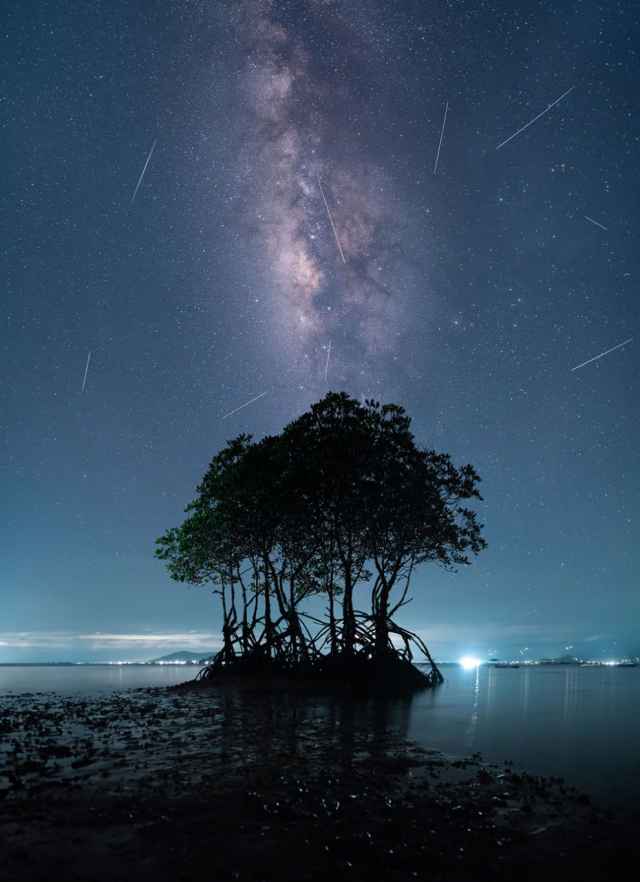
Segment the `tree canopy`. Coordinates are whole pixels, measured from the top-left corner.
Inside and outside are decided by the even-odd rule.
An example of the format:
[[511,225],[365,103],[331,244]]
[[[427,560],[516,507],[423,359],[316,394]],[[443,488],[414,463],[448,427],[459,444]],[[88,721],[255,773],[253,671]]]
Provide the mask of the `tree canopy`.
[[[417,648],[431,664],[430,683],[442,678],[422,639],[393,620],[398,610],[409,602],[410,579],[418,567],[430,562],[449,569],[466,564],[486,546],[476,515],[467,502],[480,499],[479,477],[471,464],[455,468],[449,455],[417,447],[406,412],[398,405],[356,401],[345,393],[330,393],[277,434],[257,441],[245,434],[233,439],[213,458],[181,525],[169,530],[157,540],[156,556],[165,562],[171,577],[177,581],[212,585],[222,604],[224,646],[206,673],[210,675],[226,666],[244,670],[266,665],[272,669],[328,671],[346,663],[394,657],[410,661]],[[302,601],[313,594],[327,599],[325,619],[306,611]],[[366,609],[356,599],[356,593],[369,595]]]

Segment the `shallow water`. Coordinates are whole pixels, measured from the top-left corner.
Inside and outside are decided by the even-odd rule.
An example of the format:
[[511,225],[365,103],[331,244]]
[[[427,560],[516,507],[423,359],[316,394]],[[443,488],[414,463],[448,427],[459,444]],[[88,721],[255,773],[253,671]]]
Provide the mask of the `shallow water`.
[[200,668],[196,666],[174,665],[121,665],[98,664],[94,665],[49,666],[45,665],[0,665],[0,694],[51,691],[67,695],[85,695],[100,694],[132,688],[170,686],[193,678]]
[[[455,665],[443,667],[445,684],[409,699],[390,701],[380,699],[358,702],[315,696],[274,694],[270,699],[275,722],[286,726],[295,718],[297,722],[290,735],[298,738],[305,730],[305,722],[318,717],[334,719],[346,747],[350,731],[365,731],[378,738],[388,730],[412,739],[424,747],[438,749],[452,755],[468,755],[479,751],[488,762],[513,761],[515,766],[537,774],[565,777],[568,782],[611,804],[631,804],[640,793],[640,668],[584,668],[558,666],[512,669],[487,668],[465,671]],[[20,667],[0,667],[0,694],[52,691],[70,696],[101,694],[145,686],[169,686],[193,677],[197,669],[180,666],[136,666]],[[233,702],[255,706],[255,694],[238,692]]]
[[420,695],[413,700],[407,735],[422,744],[456,754],[479,752],[489,761],[513,760],[514,764],[536,774],[559,776],[609,802],[622,803],[636,801],[640,795],[640,668],[578,667],[558,665],[509,669],[481,668],[467,672],[454,665],[444,669],[445,683],[438,689]]

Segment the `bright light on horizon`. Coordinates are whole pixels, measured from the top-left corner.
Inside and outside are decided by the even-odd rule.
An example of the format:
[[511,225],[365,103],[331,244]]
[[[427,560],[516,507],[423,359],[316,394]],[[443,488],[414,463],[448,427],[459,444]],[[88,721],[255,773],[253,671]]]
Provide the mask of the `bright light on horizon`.
[[482,660],[476,657],[470,656],[465,656],[459,659],[459,664],[466,670],[470,670],[474,669],[478,667],[482,664]]

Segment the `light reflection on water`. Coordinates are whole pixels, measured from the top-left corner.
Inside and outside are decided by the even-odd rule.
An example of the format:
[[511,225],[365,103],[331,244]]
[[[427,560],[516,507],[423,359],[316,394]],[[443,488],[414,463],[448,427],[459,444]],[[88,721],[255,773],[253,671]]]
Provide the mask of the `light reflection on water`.
[[478,750],[489,762],[511,760],[518,766],[536,774],[555,775],[608,801],[628,802],[640,796],[640,668],[549,666],[497,669],[485,666],[475,671],[464,671],[456,666],[444,666],[445,682],[440,689],[415,697],[407,735],[422,744],[456,755]]
[[[379,737],[388,730],[417,741],[421,746],[459,756],[479,752],[490,762],[514,761],[515,766],[537,774],[558,776],[608,802],[628,803],[640,796],[640,668],[547,666],[497,669],[484,666],[466,671],[453,664],[443,667],[445,684],[409,699],[393,701],[378,699],[365,702],[300,694],[260,696],[265,727],[281,737],[285,728],[293,740],[305,740],[309,722],[318,716],[334,724],[346,752],[355,730]],[[194,677],[194,668],[129,666],[35,667],[0,667],[0,694],[53,690],[66,695],[99,694],[136,687],[172,685]],[[256,710],[256,694],[246,692],[222,699]]]
[[480,667],[471,670],[472,676],[472,707],[466,737],[466,752],[471,753],[475,752],[475,739],[478,722],[480,690]]

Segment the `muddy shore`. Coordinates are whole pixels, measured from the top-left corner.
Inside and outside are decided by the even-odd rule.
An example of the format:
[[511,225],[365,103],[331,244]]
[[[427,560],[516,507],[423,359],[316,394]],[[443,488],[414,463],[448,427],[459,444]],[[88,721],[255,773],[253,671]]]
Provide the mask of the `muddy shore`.
[[309,697],[255,689],[209,687],[202,689],[147,689],[87,699],[43,693],[0,697],[0,879],[15,882],[116,880],[294,880],[321,879],[454,880],[559,879],[602,880],[621,875],[626,863],[640,857],[638,816],[618,818],[560,780],[533,777],[508,765],[486,765],[480,756],[454,758],[420,748],[402,735],[402,707],[371,701],[361,707],[343,697],[332,704],[313,702]]

